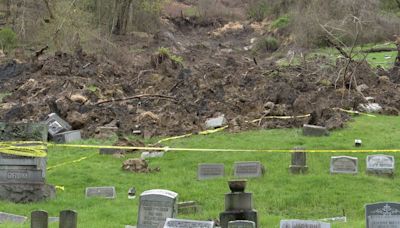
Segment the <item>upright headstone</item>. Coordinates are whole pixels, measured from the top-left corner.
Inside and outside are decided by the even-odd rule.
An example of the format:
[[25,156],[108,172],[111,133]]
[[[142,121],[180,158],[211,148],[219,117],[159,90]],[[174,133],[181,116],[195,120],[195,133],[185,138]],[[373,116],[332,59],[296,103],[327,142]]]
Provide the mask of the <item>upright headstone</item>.
[[3,212],[0,212],[0,224],[3,223],[24,223],[27,219],[27,217],[19,215],[12,214]]
[[344,156],[333,156],[335,157],[331,157],[330,169],[330,173],[333,174],[357,174],[358,172],[358,158],[354,157]]
[[198,180],[205,180],[210,179],[219,178],[224,176],[224,164],[217,164],[207,163],[203,163],[198,165],[198,173],[197,171]]
[[294,174],[303,173],[307,172],[308,168],[306,160],[307,155],[302,148],[294,148],[294,151],[291,156],[291,164],[289,167],[290,171]]
[[31,214],[31,228],[47,228],[48,226],[48,214],[46,211],[40,210],[38,211],[33,211]]
[[368,173],[372,173],[380,175],[393,175],[395,170],[395,161],[394,156],[382,155],[369,155],[371,156],[367,156],[366,162],[367,170]]
[[318,221],[302,220],[281,220],[280,224],[280,228],[331,228],[331,225],[328,223]]
[[138,221],[137,228],[158,228],[162,227],[165,223],[167,218],[175,218],[177,214],[177,202],[178,194],[174,192],[167,190],[157,189],[144,191],[140,196],[139,208]]
[[77,228],[77,219],[78,215],[76,211],[70,210],[64,210],[60,212],[60,217],[59,228]]
[[400,203],[382,202],[384,203],[380,203],[370,204],[365,206],[366,214],[366,228],[396,228],[400,227]]
[[255,161],[253,162],[235,162],[234,167],[234,175],[235,177],[246,178],[259,177],[263,175],[264,169],[263,164],[262,166],[261,162]]
[[243,220],[237,220],[235,221],[230,221],[228,224],[228,228],[255,228],[256,226],[256,225],[253,221]]
[[212,221],[204,221],[188,220],[171,218],[167,218],[167,219],[163,228],[214,228],[215,226],[214,222]]
[[87,187],[85,193],[86,197],[90,198],[91,197],[98,197],[112,199],[116,198],[116,191],[114,186],[109,186],[111,187]]

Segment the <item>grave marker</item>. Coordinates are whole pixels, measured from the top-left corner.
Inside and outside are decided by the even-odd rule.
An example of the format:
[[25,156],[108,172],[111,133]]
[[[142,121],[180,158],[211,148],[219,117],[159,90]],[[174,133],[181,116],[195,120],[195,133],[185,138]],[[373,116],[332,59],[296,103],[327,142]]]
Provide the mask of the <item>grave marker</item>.
[[371,155],[366,157],[367,171],[368,173],[383,174],[393,175],[395,170],[395,161],[394,156],[382,155]]
[[228,228],[256,228],[256,224],[252,221],[244,220],[238,220],[234,221],[230,221],[228,224]]
[[76,141],[81,140],[81,133],[79,130],[76,130],[72,131],[68,131],[60,133],[57,134],[53,136],[53,140],[58,143],[68,143]]
[[188,220],[171,218],[167,218],[167,219],[163,228],[214,228],[215,226],[214,222],[212,221],[204,221]]
[[140,196],[139,210],[138,217],[138,224],[137,228],[157,228],[162,227],[165,223],[167,218],[175,218],[177,214],[177,202],[178,194],[174,192],[167,190],[157,189],[144,191]]
[[358,172],[358,158],[354,157],[344,156],[335,156],[331,157],[330,169],[330,173],[333,174],[357,174]]
[[263,169],[264,169],[261,163],[261,162],[256,161],[254,162],[235,162],[234,167],[234,175],[235,177],[246,178],[259,177],[263,175]]
[[280,228],[331,228],[331,225],[328,223],[318,221],[302,220],[281,220],[280,224]]
[[326,127],[319,126],[313,125],[304,124],[303,127],[303,135],[306,136],[329,136],[329,132]]
[[31,228],[47,228],[48,226],[48,214],[46,211],[40,210],[38,211],[33,211],[31,214]]
[[77,217],[78,215],[76,211],[70,210],[65,210],[60,212],[60,217],[59,228],[77,228]]
[[27,217],[19,215],[12,214],[3,212],[0,212],[0,224],[3,223],[7,222],[18,223],[24,223],[27,219]]
[[294,174],[303,173],[307,172],[308,168],[306,161],[307,155],[302,148],[294,148],[294,152],[291,155],[291,164],[289,167],[290,171]]
[[112,187],[87,187],[85,193],[86,197],[99,197],[103,198],[112,199],[116,198],[116,191],[114,186],[110,186]]
[[205,180],[210,179],[219,178],[224,176],[224,164],[216,164],[208,163],[198,164],[198,171],[197,176],[198,174],[198,180]]
[[370,204],[365,206],[366,214],[366,228],[396,228],[400,227],[400,203],[399,203],[383,202],[385,203],[380,203]]
[[52,114],[49,114],[46,120],[46,123],[48,127],[48,132],[52,137],[59,133],[66,131],[68,131],[72,129],[72,127],[65,121],[56,114],[54,113],[50,113]]

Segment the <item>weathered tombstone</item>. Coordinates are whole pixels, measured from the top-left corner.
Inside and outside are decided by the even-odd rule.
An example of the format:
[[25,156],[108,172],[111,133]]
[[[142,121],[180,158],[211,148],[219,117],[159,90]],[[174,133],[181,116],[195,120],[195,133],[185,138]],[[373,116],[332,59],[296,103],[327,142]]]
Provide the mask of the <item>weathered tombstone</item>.
[[48,127],[48,132],[52,137],[59,133],[66,131],[68,131],[72,129],[72,127],[65,121],[56,114],[54,113],[50,113],[52,114],[49,114],[46,120],[46,123]]
[[381,175],[393,175],[395,170],[395,161],[394,156],[382,155],[369,155],[371,156],[367,156],[366,160],[367,172],[370,173]]
[[157,151],[153,152],[142,152],[141,157],[142,159],[155,158],[163,157],[165,152],[160,152]]
[[208,163],[198,164],[198,170],[197,177],[198,175],[198,180],[205,180],[210,179],[219,178],[224,176],[224,164],[216,164]]
[[0,212],[0,224],[3,223],[24,223],[27,219],[27,217],[19,215],[12,214],[3,212]]
[[58,143],[68,143],[81,140],[81,133],[79,130],[75,130],[73,131],[68,131],[60,133],[57,134],[53,136],[53,140]]
[[[48,185],[45,182],[46,168],[46,157],[30,157],[10,154],[0,146],[0,199],[18,203],[35,202],[54,197],[55,195],[55,190],[54,186]],[[23,147],[20,149],[23,150],[32,146],[41,146],[41,152],[45,153],[47,150],[44,144],[40,143],[47,141],[47,126],[43,123],[0,123],[0,140],[11,143],[17,141],[22,143],[14,145]],[[32,141],[28,143],[24,143],[23,141]]]
[[214,228],[215,226],[214,222],[212,221],[204,221],[188,220],[171,218],[167,218],[167,219],[163,228]]
[[243,220],[237,220],[235,221],[230,221],[228,224],[228,228],[255,228],[256,226],[256,225],[253,221]]
[[60,212],[60,217],[59,228],[77,228],[77,219],[78,215],[76,211],[70,210],[64,210]]
[[177,214],[177,202],[178,194],[174,192],[167,190],[157,189],[144,191],[140,196],[139,210],[138,217],[138,221],[137,228],[158,228],[162,227],[165,223],[167,218],[175,218]]
[[235,177],[246,178],[259,177],[263,175],[264,169],[263,164],[262,166],[261,162],[256,161],[254,162],[235,162],[234,167],[234,175]]
[[220,115],[220,116],[214,118],[210,118],[206,120],[205,125],[207,129],[211,129],[221,127],[225,124],[226,124],[227,121],[224,115]]
[[371,204],[365,206],[366,216],[366,228],[396,228],[400,227],[400,203],[381,202],[383,203],[379,203]]
[[116,197],[116,191],[114,186],[109,186],[111,187],[106,186],[108,187],[87,187],[85,191],[85,194],[87,198],[93,197],[97,197],[111,199],[115,199]]
[[332,157],[331,158],[330,169],[330,173],[333,174],[357,174],[358,172],[358,158],[346,156],[334,156]]
[[184,202],[179,202],[178,205],[178,214],[193,214],[197,213],[200,209],[200,206],[196,203],[198,202],[192,201],[186,201]]
[[331,225],[328,223],[318,221],[302,220],[281,220],[280,224],[280,228],[331,228]]
[[326,127],[319,126],[313,125],[304,124],[303,127],[303,135],[308,136],[329,136],[329,132]]
[[290,171],[294,174],[303,173],[307,172],[308,168],[306,160],[307,156],[307,155],[302,148],[295,148],[293,153],[291,155],[291,164],[289,167]]
[[31,214],[31,228],[47,228],[48,226],[48,214],[46,211],[40,210],[38,211],[33,211]]

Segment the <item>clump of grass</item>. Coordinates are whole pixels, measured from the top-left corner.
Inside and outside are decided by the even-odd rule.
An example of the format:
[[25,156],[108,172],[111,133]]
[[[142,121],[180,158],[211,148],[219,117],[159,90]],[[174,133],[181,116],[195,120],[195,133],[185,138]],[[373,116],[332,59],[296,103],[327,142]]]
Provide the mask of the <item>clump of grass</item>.
[[16,47],[17,41],[17,36],[15,32],[10,28],[7,28],[7,27],[0,30],[0,44],[2,49],[8,51],[9,51]]
[[288,15],[283,15],[285,16],[282,16],[278,18],[271,23],[271,28],[274,29],[282,29],[287,28],[290,22],[290,19]]
[[183,65],[183,58],[180,56],[172,54],[170,50],[169,49],[164,47],[160,47],[158,50],[158,55],[163,59],[169,59],[171,60],[173,64],[179,65]]
[[249,5],[248,9],[247,10],[247,15],[249,19],[257,21],[262,21],[268,14],[270,10],[270,8],[266,0],[252,0]]
[[265,51],[272,52],[276,51],[279,47],[279,42],[276,38],[271,36],[266,36],[268,37],[261,38],[257,43],[255,46],[255,51]]

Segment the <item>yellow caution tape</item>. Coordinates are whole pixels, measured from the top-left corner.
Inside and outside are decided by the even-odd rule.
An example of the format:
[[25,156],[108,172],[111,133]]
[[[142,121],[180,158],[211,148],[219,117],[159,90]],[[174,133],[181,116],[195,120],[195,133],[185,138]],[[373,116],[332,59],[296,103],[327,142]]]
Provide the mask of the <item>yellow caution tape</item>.
[[363,115],[371,117],[376,117],[375,115],[364,113],[357,111],[350,110],[346,110],[341,108],[333,108],[333,110],[337,110],[348,113],[353,114],[359,115]]
[[63,186],[57,186],[56,184],[55,188],[59,190],[64,191],[65,189],[65,187]]
[[2,141],[4,142],[0,142],[0,145],[1,153],[12,155],[24,156],[31,157],[46,157],[47,155],[46,151],[47,149],[46,143],[39,141]]
[[[177,139],[184,138],[194,135],[197,135],[195,134],[197,133],[189,133],[191,134],[186,134],[184,135],[171,137],[159,140],[157,143],[157,144],[168,141]],[[202,131],[198,133],[197,134],[201,135],[206,135],[214,133],[221,131],[222,131],[230,126],[227,126],[229,125],[222,127],[210,130]]]
[[304,114],[306,115],[290,116],[265,116],[261,118],[250,121],[252,123],[258,122],[264,119],[289,119],[302,118],[306,118],[311,116],[311,114]]
[[58,167],[63,166],[74,163],[77,163],[86,159],[94,156],[95,155],[97,154],[92,154],[94,155],[82,157],[78,159],[74,160],[61,163],[60,163],[56,165],[47,167],[47,170],[51,170]]

